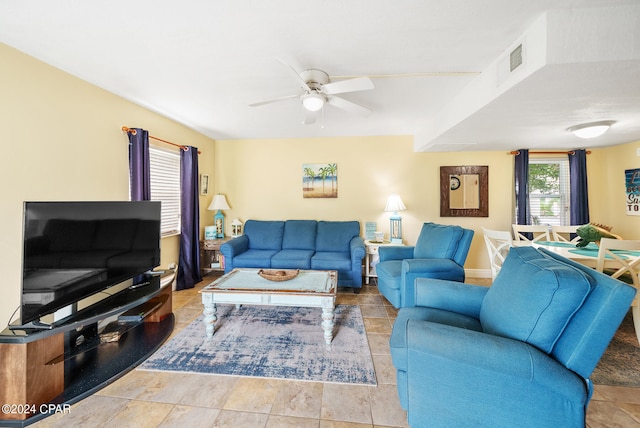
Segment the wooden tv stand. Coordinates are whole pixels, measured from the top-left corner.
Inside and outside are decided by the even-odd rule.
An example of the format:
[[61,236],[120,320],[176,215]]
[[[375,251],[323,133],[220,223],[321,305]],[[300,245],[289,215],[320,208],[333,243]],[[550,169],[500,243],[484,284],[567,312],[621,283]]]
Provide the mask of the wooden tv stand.
[[[122,376],[142,362],[158,348],[174,330],[174,316],[172,312],[171,283],[159,289],[160,278],[154,276],[150,289],[127,290],[81,314],[75,319],[49,330],[26,332],[6,329],[0,333],[0,402],[3,406],[0,415],[0,426],[10,426],[23,427],[42,419],[53,413],[68,411],[70,405],[92,394]],[[126,322],[126,328],[118,341],[101,343],[98,331],[98,322],[114,318],[128,311],[142,310],[152,307],[152,312],[141,314],[139,321]]]

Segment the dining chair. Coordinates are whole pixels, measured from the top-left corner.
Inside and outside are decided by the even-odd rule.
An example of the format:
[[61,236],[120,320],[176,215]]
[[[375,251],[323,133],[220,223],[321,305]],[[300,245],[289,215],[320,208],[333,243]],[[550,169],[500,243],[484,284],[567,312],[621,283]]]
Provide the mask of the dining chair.
[[580,237],[576,235],[572,240],[571,235],[576,233],[578,227],[581,227],[578,225],[563,226],[557,225],[552,225],[551,228],[553,237],[555,241],[562,242],[577,243],[580,239]]
[[509,251],[513,244],[512,236],[510,231],[503,231],[487,229],[483,227],[482,228],[489,258],[492,276],[492,279],[495,279],[502,266]]
[[[513,224],[512,226],[514,234],[514,241],[526,241],[530,242],[543,241],[550,241],[549,226],[545,225],[525,225]],[[529,234],[531,234],[532,238],[529,238]]]
[[[636,289],[640,289],[640,282],[639,278],[640,266],[640,240],[627,240],[608,238],[602,238],[600,242],[596,270],[603,272],[611,273],[611,278],[622,279],[630,278],[632,284]],[[640,342],[640,301],[636,294],[636,297],[631,304],[632,313],[634,325],[638,341]]]

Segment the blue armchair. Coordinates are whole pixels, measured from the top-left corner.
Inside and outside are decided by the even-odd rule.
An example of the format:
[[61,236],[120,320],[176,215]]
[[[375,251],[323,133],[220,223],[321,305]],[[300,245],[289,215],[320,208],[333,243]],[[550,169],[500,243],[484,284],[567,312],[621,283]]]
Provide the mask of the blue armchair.
[[628,285],[542,249],[518,247],[512,249],[491,288],[443,280],[417,279],[415,290],[415,307],[401,309],[394,324],[390,342],[393,363],[397,370],[397,385],[401,405],[407,410],[409,425],[415,427],[489,426],[494,427],[584,427],[586,410],[593,388],[589,378],[628,310],[636,291]]
[[414,306],[413,291],[415,278],[430,278],[445,279],[463,282],[465,278],[464,265],[474,233],[472,230],[453,225],[443,225],[427,222],[423,226],[415,246],[379,246],[379,255],[380,261],[376,267],[376,272],[378,276],[378,288],[381,294],[396,308]]

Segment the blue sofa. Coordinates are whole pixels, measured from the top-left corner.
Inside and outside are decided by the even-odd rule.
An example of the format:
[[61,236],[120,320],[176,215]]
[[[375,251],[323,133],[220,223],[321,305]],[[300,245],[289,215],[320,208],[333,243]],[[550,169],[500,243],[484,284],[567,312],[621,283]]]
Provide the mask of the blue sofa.
[[237,268],[309,269],[316,270],[336,270],[338,274],[338,285],[342,287],[362,288],[362,263],[365,253],[364,241],[360,236],[360,225],[358,221],[332,221],[298,220],[275,221],[247,220],[244,226],[244,235],[233,239],[220,246],[225,262],[225,273]]
[[589,378],[628,310],[636,291],[629,285],[545,250],[531,247],[516,247],[511,249],[501,270],[491,287],[486,287],[439,279],[417,279],[415,290],[415,307],[401,308],[394,324],[390,342],[393,363],[397,370],[397,385],[401,406],[407,410],[409,425],[413,427],[584,427],[586,410],[593,388]]

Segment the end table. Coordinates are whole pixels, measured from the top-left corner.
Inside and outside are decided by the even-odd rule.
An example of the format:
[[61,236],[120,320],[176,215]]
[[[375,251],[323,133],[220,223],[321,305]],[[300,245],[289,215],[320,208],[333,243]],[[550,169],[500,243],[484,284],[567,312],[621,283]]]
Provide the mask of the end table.
[[203,276],[213,272],[220,272],[224,271],[224,258],[220,251],[220,246],[224,243],[232,239],[232,236],[219,239],[200,241],[200,263],[201,273]]
[[379,259],[378,250],[380,246],[404,246],[404,244],[392,243],[386,240],[381,242],[378,242],[369,240],[365,240],[365,284],[369,284],[369,278],[377,278],[377,274],[375,272],[375,265]]

